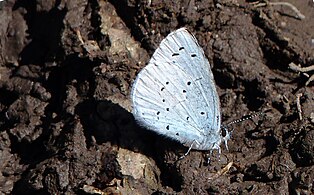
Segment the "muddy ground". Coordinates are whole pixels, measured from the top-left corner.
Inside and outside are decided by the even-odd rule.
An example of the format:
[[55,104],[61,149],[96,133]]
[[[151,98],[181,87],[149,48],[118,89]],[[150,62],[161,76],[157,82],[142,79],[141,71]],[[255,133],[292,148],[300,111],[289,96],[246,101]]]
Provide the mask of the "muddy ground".
[[[314,4],[312,0],[286,0],[301,12],[299,13],[286,4],[282,5],[255,1],[231,0],[199,1],[195,0],[177,1],[132,1],[64,0],[60,1],[7,0],[0,2],[1,17],[0,34],[1,51],[0,60],[0,194],[314,194],[314,95],[313,82],[307,82],[314,71],[295,72],[290,62],[305,68],[314,64]],[[187,27],[197,38],[211,64],[220,98],[222,114],[224,124],[256,111],[265,112],[263,116],[235,125],[228,152],[224,147],[220,158],[214,153],[208,165],[206,152],[192,151],[184,160],[176,161],[187,149],[178,143],[157,135],[137,125],[131,113],[130,90],[137,73],[143,68],[162,39],[170,32],[183,26]]]

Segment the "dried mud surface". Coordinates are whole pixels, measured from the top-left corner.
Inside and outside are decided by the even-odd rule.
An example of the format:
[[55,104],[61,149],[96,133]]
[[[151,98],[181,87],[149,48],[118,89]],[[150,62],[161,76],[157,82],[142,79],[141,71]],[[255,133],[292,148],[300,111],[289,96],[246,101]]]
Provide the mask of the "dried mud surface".
[[[303,14],[305,18],[298,17],[296,12],[286,5],[269,4],[265,5],[258,1],[230,0],[200,1],[130,1],[66,0],[62,1],[7,0],[0,2],[0,48],[0,194],[314,194],[314,96],[313,81],[304,86],[313,71],[300,73],[290,69],[288,64],[293,63],[306,67],[314,64],[314,4],[312,0],[287,0]],[[211,64],[220,97],[223,124],[255,111],[264,111],[266,115],[233,126],[234,130],[229,145],[229,152],[224,147],[220,159],[214,154],[209,166],[206,162],[206,152],[192,151],[184,160],[176,161],[187,149],[179,144],[150,132],[137,125],[131,113],[130,90],[137,73],[143,68],[162,39],[170,32],[184,26],[195,34]]]

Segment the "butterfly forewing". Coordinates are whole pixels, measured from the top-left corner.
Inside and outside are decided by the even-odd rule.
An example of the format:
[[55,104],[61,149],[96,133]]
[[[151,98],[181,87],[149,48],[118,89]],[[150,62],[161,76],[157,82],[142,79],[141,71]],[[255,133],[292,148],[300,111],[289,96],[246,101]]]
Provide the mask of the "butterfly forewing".
[[[214,136],[219,136],[220,128],[220,109],[218,96],[209,63],[205,57],[203,51],[195,39],[185,28],[182,28],[170,34],[161,42],[159,47],[153,55],[149,63],[139,74],[133,85],[132,93],[133,109],[133,113],[137,121],[142,125],[158,133],[176,140],[186,145],[191,144],[194,140],[201,144],[211,134]],[[194,149],[209,149],[195,145]]]

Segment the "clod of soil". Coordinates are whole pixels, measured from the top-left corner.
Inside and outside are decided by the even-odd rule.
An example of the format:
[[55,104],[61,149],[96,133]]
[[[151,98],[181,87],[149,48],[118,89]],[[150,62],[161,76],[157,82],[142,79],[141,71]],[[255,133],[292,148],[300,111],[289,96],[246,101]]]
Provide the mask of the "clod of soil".
[[[104,1],[70,0],[64,1],[6,0],[0,2],[0,48],[0,194],[313,194],[314,162],[313,146],[314,128],[314,108],[313,71],[310,67],[314,64],[314,4],[312,0],[296,1],[232,1],[228,0],[212,1]],[[224,147],[220,157],[214,152],[208,165],[206,152],[193,151],[181,161],[177,159],[188,150],[178,143],[155,134],[139,126],[131,115],[130,89],[137,74],[145,65],[160,42],[168,33],[183,26],[187,27],[197,38],[211,64],[220,97],[223,123],[227,123],[255,111],[263,111],[264,115],[234,126],[228,152]],[[291,62],[299,67],[291,69]]]

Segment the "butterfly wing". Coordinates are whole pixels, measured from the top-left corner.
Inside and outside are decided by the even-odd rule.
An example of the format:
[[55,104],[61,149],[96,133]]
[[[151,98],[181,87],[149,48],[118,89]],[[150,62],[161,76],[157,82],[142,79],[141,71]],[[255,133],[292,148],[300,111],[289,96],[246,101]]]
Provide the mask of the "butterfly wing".
[[184,27],[169,34],[161,43],[159,47],[153,55],[148,65],[140,71],[133,85],[131,96],[133,104],[133,114],[136,120],[143,126],[167,137],[174,139],[189,147],[193,141],[197,142],[193,145],[193,149],[206,150],[213,148],[213,144],[220,143],[220,109],[219,98],[216,90],[212,72],[211,72],[209,63],[204,54],[195,37],[188,32]]

